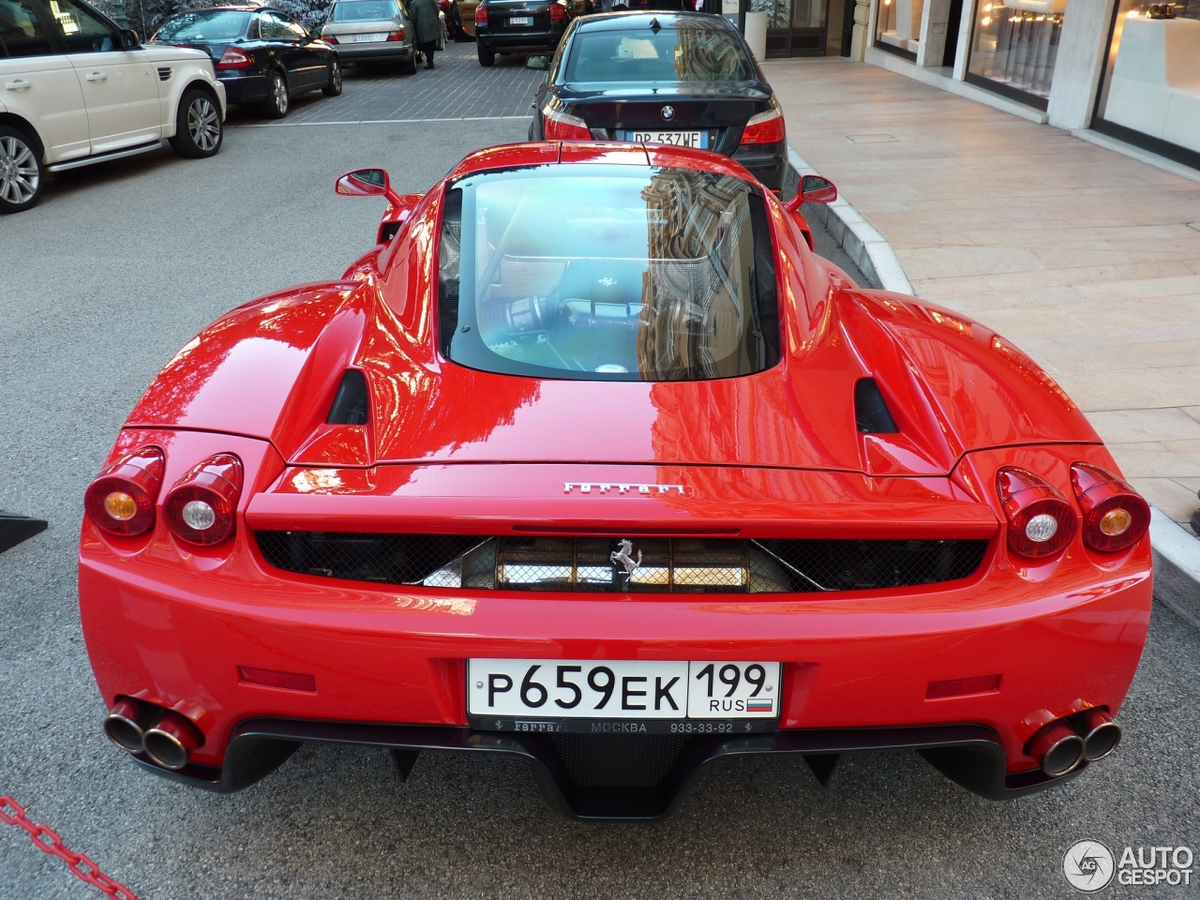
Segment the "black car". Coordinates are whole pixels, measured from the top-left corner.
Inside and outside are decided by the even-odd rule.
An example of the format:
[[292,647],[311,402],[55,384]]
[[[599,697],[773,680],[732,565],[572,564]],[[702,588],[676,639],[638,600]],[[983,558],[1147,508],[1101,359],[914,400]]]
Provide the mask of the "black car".
[[493,66],[497,53],[539,52],[552,53],[559,45],[568,24],[567,6],[559,0],[486,0],[474,10],[478,60],[482,66]]
[[240,104],[260,104],[264,115],[271,118],[282,118],[288,113],[290,96],[319,89],[327,96],[338,96],[342,89],[342,71],[336,49],[276,8],[253,6],[230,6],[191,11],[172,16],[163,23],[151,42],[196,48],[207,52],[213,60],[217,78],[225,85],[228,102]]
[[787,166],[787,144],[783,115],[771,89],[741,35],[727,20],[712,14],[684,12],[622,12],[576,18],[551,64],[547,81],[539,89],[529,133],[530,140],[605,140],[664,143],[707,149],[733,157],[771,190],[781,190]]

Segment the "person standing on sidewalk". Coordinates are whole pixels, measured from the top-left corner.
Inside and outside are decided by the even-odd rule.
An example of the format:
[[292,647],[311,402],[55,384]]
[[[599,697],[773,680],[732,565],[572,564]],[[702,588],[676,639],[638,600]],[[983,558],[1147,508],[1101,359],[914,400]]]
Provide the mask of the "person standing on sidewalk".
[[438,15],[438,9],[435,0],[411,0],[409,7],[410,14],[416,34],[416,42],[426,61],[426,68],[434,69],[434,54],[440,34],[440,23]]

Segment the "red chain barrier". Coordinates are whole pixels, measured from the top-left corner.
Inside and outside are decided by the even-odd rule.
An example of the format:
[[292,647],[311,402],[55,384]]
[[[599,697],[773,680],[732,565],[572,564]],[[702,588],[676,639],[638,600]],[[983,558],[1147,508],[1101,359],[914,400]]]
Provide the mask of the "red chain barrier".
[[139,900],[130,890],[102,873],[97,865],[87,856],[75,852],[66,847],[59,835],[47,826],[37,824],[28,819],[22,806],[8,796],[0,796],[0,822],[19,827],[28,833],[33,844],[43,852],[63,860],[75,876],[116,900]]

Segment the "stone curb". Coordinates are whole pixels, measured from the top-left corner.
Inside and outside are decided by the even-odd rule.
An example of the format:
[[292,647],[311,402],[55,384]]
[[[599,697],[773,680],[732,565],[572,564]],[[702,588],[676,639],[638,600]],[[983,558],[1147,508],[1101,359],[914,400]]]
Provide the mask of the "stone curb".
[[[1153,508],[1150,535],[1153,549],[1155,578],[1155,597],[1200,630],[1200,540],[1166,515]],[[832,236],[866,275],[886,290],[911,295],[915,294],[890,243],[851,205],[841,195],[833,204],[809,204],[804,214],[821,221]],[[821,174],[789,144],[788,153],[790,166],[798,174]]]

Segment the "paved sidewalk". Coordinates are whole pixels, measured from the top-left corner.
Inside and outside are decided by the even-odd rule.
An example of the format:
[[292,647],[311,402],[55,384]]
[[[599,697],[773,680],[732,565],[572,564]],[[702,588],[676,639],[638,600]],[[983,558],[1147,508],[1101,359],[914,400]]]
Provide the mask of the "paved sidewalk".
[[1132,483],[1157,507],[1181,523],[1189,520],[1200,488],[1200,185],[1079,139],[866,64],[831,59],[769,62],[763,67],[785,110],[790,144],[838,185],[842,194],[889,240],[918,295],[968,314],[1013,340],[1048,370],[1088,415]]

